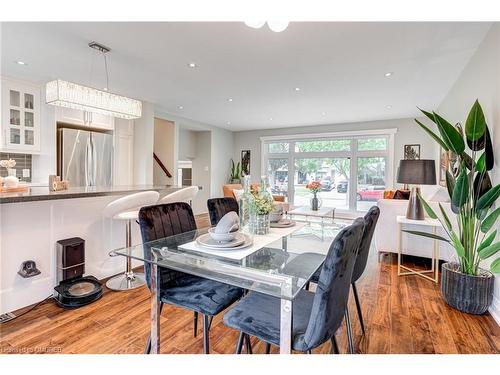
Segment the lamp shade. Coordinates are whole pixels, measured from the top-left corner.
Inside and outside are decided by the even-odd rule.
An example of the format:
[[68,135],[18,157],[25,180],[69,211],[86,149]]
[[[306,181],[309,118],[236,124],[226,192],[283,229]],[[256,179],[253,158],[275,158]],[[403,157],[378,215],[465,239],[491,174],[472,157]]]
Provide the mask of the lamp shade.
[[436,184],[435,160],[424,160],[401,160],[398,170],[397,177],[397,182],[405,184],[428,185],[432,185]]

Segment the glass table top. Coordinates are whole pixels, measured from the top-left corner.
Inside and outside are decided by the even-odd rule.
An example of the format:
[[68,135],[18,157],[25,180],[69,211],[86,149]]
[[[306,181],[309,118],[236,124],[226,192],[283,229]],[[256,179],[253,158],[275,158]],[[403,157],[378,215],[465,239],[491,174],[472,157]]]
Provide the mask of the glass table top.
[[299,243],[293,247],[293,238],[289,238],[293,231],[272,229],[271,235],[260,236],[254,235],[254,243],[265,244],[241,259],[232,259],[211,253],[205,252],[200,248],[196,250],[183,248],[183,246],[195,240],[199,236],[208,232],[209,227],[168,237],[127,248],[118,249],[111,252],[112,256],[119,255],[154,264],[171,269],[218,281],[281,298],[292,300],[305,285],[324,261],[331,240],[324,242],[322,246],[316,246],[317,239],[298,239]]

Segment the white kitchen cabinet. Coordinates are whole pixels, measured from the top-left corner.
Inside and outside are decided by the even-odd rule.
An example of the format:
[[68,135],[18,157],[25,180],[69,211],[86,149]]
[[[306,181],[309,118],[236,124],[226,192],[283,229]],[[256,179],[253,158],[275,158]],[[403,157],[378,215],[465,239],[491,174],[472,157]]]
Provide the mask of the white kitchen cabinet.
[[107,130],[114,130],[114,118],[111,116],[75,109],[63,107],[56,107],[56,121],[63,123],[90,127],[95,128]]
[[132,185],[133,179],[133,147],[134,143],[133,136],[133,120],[117,119],[115,120],[114,143],[114,185]]
[[41,120],[40,101],[40,87],[35,85],[20,81],[4,78],[1,80],[2,88],[2,101],[1,105],[2,117],[2,122],[0,136],[0,151],[4,152],[23,153],[36,153],[40,152],[40,124]]

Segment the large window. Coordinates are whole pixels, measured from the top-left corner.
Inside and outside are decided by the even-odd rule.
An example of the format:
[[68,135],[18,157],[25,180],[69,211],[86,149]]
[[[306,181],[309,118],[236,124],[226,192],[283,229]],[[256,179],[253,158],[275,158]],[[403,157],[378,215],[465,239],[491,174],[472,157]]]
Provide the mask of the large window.
[[392,186],[392,169],[394,128],[376,131],[306,135],[283,137],[263,137],[263,169],[268,176],[273,194],[285,195],[294,206],[306,206],[310,204],[311,195],[305,186],[312,181],[319,181],[322,185],[320,195],[323,206],[335,208],[342,211],[365,211],[381,198],[385,189]]

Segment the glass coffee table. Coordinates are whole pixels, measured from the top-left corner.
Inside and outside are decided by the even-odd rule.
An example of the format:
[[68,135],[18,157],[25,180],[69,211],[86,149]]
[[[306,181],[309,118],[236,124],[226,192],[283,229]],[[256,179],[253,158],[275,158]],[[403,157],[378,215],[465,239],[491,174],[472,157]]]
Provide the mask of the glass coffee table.
[[[289,211],[287,212],[289,220],[301,221],[307,223],[308,227],[311,230],[306,234],[311,234],[319,238],[324,242],[325,227],[331,228],[337,230],[345,227],[345,224],[335,222],[335,208],[325,207],[320,208],[317,210],[313,210],[309,207],[305,206],[302,206]],[[311,224],[319,224],[321,231],[320,237],[314,230]],[[301,219],[297,219],[298,216]]]

